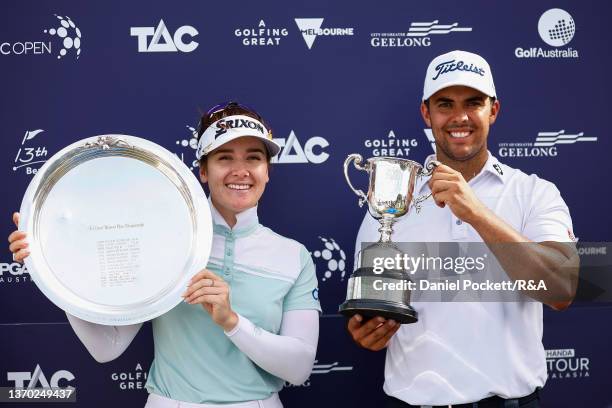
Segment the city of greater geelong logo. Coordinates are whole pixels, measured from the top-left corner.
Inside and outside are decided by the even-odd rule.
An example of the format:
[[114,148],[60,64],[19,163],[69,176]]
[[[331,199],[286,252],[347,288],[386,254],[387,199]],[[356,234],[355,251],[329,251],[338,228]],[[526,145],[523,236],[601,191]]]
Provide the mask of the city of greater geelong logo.
[[575,349],[555,349],[551,350],[546,350],[546,362],[549,379],[564,379],[590,377],[589,369],[590,359],[587,357],[578,357],[576,354]]
[[5,55],[54,55],[58,59],[71,55],[77,59],[80,57],[82,49],[82,35],[80,30],[69,16],[62,16],[55,14],[56,19],[55,24],[42,30],[47,38],[36,41],[24,41],[4,42],[0,43],[0,54]]
[[344,372],[353,370],[353,366],[344,366],[340,365],[337,361],[332,363],[326,364],[322,364],[318,363],[318,360],[316,360],[312,370],[311,375],[303,384],[296,385],[286,382],[284,386],[287,388],[296,387],[308,387],[311,385],[311,381],[312,375],[321,375],[328,374],[336,372]]
[[321,28],[324,18],[295,18],[295,21],[307,45],[308,49],[311,49],[317,36],[354,36],[354,28]]
[[[288,138],[274,138],[273,140],[281,146],[281,150],[278,155],[272,158],[271,163],[288,164],[306,163],[319,164],[324,162],[329,158],[329,154],[324,150],[329,146],[329,142],[325,138],[318,136],[310,137],[303,146],[293,130],[291,130]],[[176,152],[176,155],[193,170],[199,166],[199,162],[195,158],[195,153],[198,143],[196,129],[190,126],[186,126],[189,132],[189,138],[181,139],[176,141],[176,145],[182,148],[180,152]]]
[[430,22],[412,22],[408,32],[381,32],[371,33],[370,46],[375,47],[427,47],[431,46],[431,35],[438,35],[449,34],[453,32],[472,32],[472,27],[460,27],[457,22],[450,24],[439,24],[439,20],[435,20]]
[[64,370],[59,370],[53,373],[48,380],[39,364],[37,364],[33,372],[7,372],[7,380],[11,383],[10,386],[16,388],[34,389],[35,388],[74,388],[68,384],[76,378],[70,371]]
[[20,146],[15,157],[13,167],[12,166],[13,171],[24,171],[26,174],[31,175],[35,174],[42,165],[47,159],[48,152],[46,147],[31,141],[35,138],[35,137],[45,131],[41,129],[35,130],[26,130]]
[[366,139],[363,146],[370,149],[371,156],[381,156],[404,157],[408,157],[411,149],[418,146],[418,142],[416,139],[402,138],[397,138],[393,130],[390,130],[386,138],[372,139]]
[[267,27],[265,22],[263,19],[259,21],[257,28],[237,28],[234,32],[235,36],[242,39],[242,44],[246,46],[276,46],[280,45],[281,38],[287,37],[288,33],[288,28],[271,28]]
[[[192,39],[199,34],[195,28],[187,25],[177,28],[173,35],[171,35],[162,18],[156,27],[130,27],[130,35],[138,38],[138,53],[161,52],[182,52],[186,53],[194,51],[200,44]],[[149,42],[148,37],[152,37]]]
[[598,137],[585,136],[583,131],[575,134],[566,134],[564,129],[554,132],[549,132],[545,131],[539,132],[534,143],[528,142],[515,143],[511,142],[500,142],[498,145],[499,148],[498,153],[499,157],[555,157],[559,154],[558,149],[558,145],[573,144],[580,142],[596,142]]
[[542,14],[538,22],[538,32],[542,41],[555,49],[544,49],[540,47],[517,47],[515,50],[515,58],[579,58],[578,51],[570,47],[561,49],[558,47],[564,47],[571,42],[574,36],[576,28],[572,17],[567,11],[557,8],[548,10]]

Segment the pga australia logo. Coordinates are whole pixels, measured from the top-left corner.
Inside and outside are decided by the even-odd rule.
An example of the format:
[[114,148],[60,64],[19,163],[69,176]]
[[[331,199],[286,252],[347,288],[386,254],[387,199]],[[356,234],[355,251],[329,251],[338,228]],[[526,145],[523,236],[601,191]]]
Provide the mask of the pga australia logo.
[[[272,158],[271,163],[287,164],[306,163],[319,164],[325,162],[330,156],[324,149],[329,146],[329,142],[324,138],[319,136],[315,136],[307,140],[303,145],[298,138],[292,129],[287,138],[276,138],[272,139],[281,146],[281,150],[278,155]],[[199,167],[199,161],[195,157],[195,153],[198,143],[196,129],[190,126],[186,126],[189,132],[189,138],[181,139],[176,141],[176,145],[180,147],[181,151],[175,154],[192,170]]]
[[11,263],[0,263],[0,284],[7,284],[28,282],[32,282],[31,276],[27,270],[25,264],[21,264],[17,262],[13,262]]
[[307,45],[308,49],[312,49],[314,42],[318,36],[354,36],[354,28],[321,28],[324,20],[323,18],[295,18],[295,21]]
[[245,46],[279,46],[282,38],[287,37],[288,33],[288,28],[271,28],[267,27],[264,19],[260,20],[257,28],[238,28],[233,32],[237,38],[241,38],[242,44]]
[[578,357],[576,354],[575,349],[555,349],[553,350],[546,350],[546,362],[549,379],[560,379],[579,378],[590,377],[589,369],[590,361],[589,357]]
[[500,142],[498,153],[499,157],[556,157],[558,154],[558,145],[573,144],[580,142],[596,142],[598,137],[585,136],[583,131],[575,134],[566,134],[564,129],[554,132],[547,132],[543,131],[538,133],[535,143],[528,142],[522,143],[512,143]]
[[[195,28],[187,25],[177,28],[172,36],[161,18],[157,27],[130,27],[130,36],[138,37],[138,53],[161,52],[182,52],[186,53],[194,51],[200,44],[192,39],[199,34]],[[152,37],[149,42],[149,37]]]
[[19,148],[15,157],[13,167],[12,166],[13,172],[22,171],[29,175],[34,175],[46,160],[48,153],[47,148],[32,141],[35,137],[45,131],[41,129],[37,129],[35,130],[26,130]]
[[147,371],[143,369],[140,363],[137,363],[133,371],[123,372],[115,372],[111,374],[111,378],[113,382],[118,384],[118,386],[121,390],[125,390],[144,389],[145,384],[147,379]]
[[460,27],[457,22],[450,24],[439,24],[439,20],[435,20],[430,22],[413,22],[407,32],[403,31],[397,32],[382,32],[371,33],[370,43],[371,47],[427,47],[431,46],[431,36],[436,35],[442,35],[449,34],[453,32],[472,32],[472,27]]
[[69,383],[76,378],[70,371],[64,370],[59,370],[53,373],[48,380],[39,364],[37,364],[33,372],[7,372],[7,379],[9,382],[11,387],[16,388],[32,389],[37,388],[74,388]]
[[76,60],[80,57],[82,49],[82,35],[80,30],[70,17],[55,14],[55,23],[41,31],[46,34],[46,38],[41,38],[36,41],[26,41],[4,42],[0,43],[0,54],[5,55],[50,55],[54,56],[58,59],[68,56],[73,56]]
[[573,18],[567,11],[557,8],[545,11],[541,16],[538,22],[538,32],[542,41],[551,47],[556,47],[552,49],[544,49],[540,47],[530,47],[526,48],[518,47],[515,50],[515,58],[579,58],[578,51],[570,47],[562,48],[569,44],[574,37],[576,28]]
[[366,139],[363,146],[371,150],[371,156],[409,157],[411,148],[414,148],[418,146],[418,141],[415,139],[397,138],[393,130],[390,130],[387,138],[373,139]]

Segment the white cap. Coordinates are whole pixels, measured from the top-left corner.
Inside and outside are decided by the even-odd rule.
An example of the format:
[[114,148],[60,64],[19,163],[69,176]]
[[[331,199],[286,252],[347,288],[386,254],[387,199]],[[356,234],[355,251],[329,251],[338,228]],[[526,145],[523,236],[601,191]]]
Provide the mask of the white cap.
[[240,137],[250,136],[261,139],[268,151],[271,157],[275,156],[281,149],[280,145],[273,140],[271,132],[266,127],[263,123],[256,119],[245,115],[232,115],[220,119],[210,125],[204,132],[200,138],[196,152],[196,156],[198,160],[220,146]]
[[424,83],[423,97],[423,101],[428,99],[435,93],[441,89],[452,86],[461,85],[473,88],[491,97],[496,97],[495,88],[490,67],[484,58],[476,54],[464,51],[457,50],[438,56],[432,60],[428,67]]

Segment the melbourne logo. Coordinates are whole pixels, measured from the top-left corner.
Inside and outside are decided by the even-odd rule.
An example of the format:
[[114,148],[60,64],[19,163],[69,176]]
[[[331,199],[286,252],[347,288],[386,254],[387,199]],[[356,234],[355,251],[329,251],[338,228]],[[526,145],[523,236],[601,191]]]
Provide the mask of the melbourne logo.
[[370,139],[366,139],[363,146],[370,149],[371,156],[381,156],[404,157],[409,156],[411,148],[417,147],[419,142],[415,139],[403,138],[397,138],[393,130],[390,130],[386,138]]
[[137,37],[138,41],[138,53],[159,52],[182,52],[186,53],[194,51],[200,44],[192,39],[199,34],[195,28],[187,25],[177,28],[172,36],[161,18],[157,27],[131,27],[130,32],[131,36]]
[[37,41],[24,41],[6,42],[0,43],[0,54],[5,55],[54,55],[58,59],[71,55],[76,59],[80,57],[82,49],[82,35],[80,30],[69,16],[62,16],[55,14],[57,21],[53,25],[42,30],[43,33],[46,34],[46,38],[42,38]]
[[581,357],[577,356],[575,349],[554,349],[552,350],[546,350],[546,362],[549,379],[559,380],[564,379],[590,377],[589,369],[590,361],[589,357]]
[[35,137],[45,131],[41,129],[34,130],[26,130],[19,148],[15,157],[13,167],[12,166],[13,171],[23,171],[29,175],[35,174],[42,165],[47,159],[48,152],[46,147],[39,144],[35,144],[32,141]]
[[68,384],[76,378],[70,371],[64,370],[59,370],[53,373],[48,380],[39,364],[37,364],[33,372],[7,372],[7,381],[12,382],[11,386],[15,388],[23,388],[27,389],[42,388],[74,388]]
[[114,372],[111,374],[111,378],[114,383],[117,383],[118,387],[122,390],[131,390],[138,389],[136,390],[144,389],[145,384],[147,379],[147,371],[143,369],[140,363],[137,363],[133,371],[123,372]]
[[324,138],[319,136],[315,136],[309,139],[305,142],[303,148],[293,129],[287,138],[274,138],[273,140],[281,146],[281,150],[279,154],[272,159],[272,163],[290,164],[299,163],[307,163],[320,164],[326,161],[330,156],[324,149],[329,146],[329,142]]
[[307,45],[308,49],[311,49],[317,36],[354,36],[354,28],[321,28],[324,18],[295,18],[295,21]]
[[233,32],[237,38],[241,38],[242,44],[246,46],[279,46],[282,38],[287,37],[288,33],[287,28],[271,28],[267,27],[264,19],[260,20],[257,28],[238,28]]
[[564,129],[554,132],[543,131],[538,133],[535,142],[513,143],[515,142],[500,142],[498,154],[501,157],[555,157],[559,155],[558,145],[573,144],[580,142],[596,142],[598,137],[585,136],[583,131],[575,134],[566,134]]
[[436,148],[435,137],[434,137],[432,129],[428,128],[423,130],[431,146],[434,153],[436,153]]
[[371,33],[370,46],[375,47],[427,47],[431,46],[431,36],[449,34],[453,32],[472,32],[472,27],[460,27],[457,22],[450,24],[439,24],[439,20],[435,20],[430,22],[413,22],[407,32],[403,31],[395,32],[379,32]]
[[540,47],[531,47],[527,48],[517,47],[514,54],[518,58],[579,58],[578,51],[570,47],[562,48],[569,44],[574,37],[576,28],[575,23],[571,15],[565,10],[555,8],[546,11],[541,16],[538,22],[538,32],[541,38],[548,46],[555,47],[554,49],[544,49]]

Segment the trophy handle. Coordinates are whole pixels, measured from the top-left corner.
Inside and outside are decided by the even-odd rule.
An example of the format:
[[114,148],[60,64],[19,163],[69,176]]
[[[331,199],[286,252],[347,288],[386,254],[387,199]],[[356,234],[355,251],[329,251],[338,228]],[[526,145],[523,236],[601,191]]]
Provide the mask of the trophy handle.
[[[426,164],[425,169],[421,168],[418,173],[418,177],[419,179],[424,176],[431,176],[434,170],[439,164],[439,162],[432,160]],[[421,204],[429,198],[433,194],[431,193],[418,197],[413,200],[413,206],[417,214],[421,211]]]
[[355,188],[351,182],[348,173],[348,168],[351,162],[354,161],[354,167],[358,170],[364,171],[368,172],[368,165],[360,165],[364,158],[359,154],[350,154],[344,162],[344,175],[347,182],[352,191],[359,197],[359,205],[361,208],[367,200],[366,194],[361,190]]

